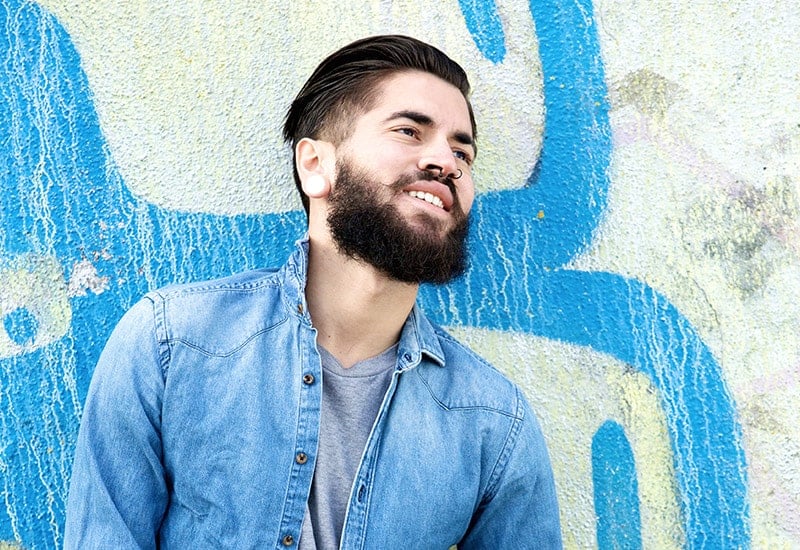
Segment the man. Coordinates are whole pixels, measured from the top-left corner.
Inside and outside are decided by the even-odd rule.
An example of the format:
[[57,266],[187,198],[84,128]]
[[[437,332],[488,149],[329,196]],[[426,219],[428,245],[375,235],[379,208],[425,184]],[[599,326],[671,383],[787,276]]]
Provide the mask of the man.
[[304,549],[481,548],[560,548],[559,518],[551,469],[542,433],[519,389],[433,324],[414,306],[420,282],[445,282],[463,271],[467,216],[475,196],[470,169],[476,153],[474,120],[468,99],[469,85],[463,70],[439,50],[406,36],[378,36],[355,42],[329,56],[310,77],[289,110],[283,133],[294,149],[294,175],[308,215],[308,234],[282,269],[253,271],[216,281],[177,286],[150,293],[124,316],[104,350],[93,378],[82,421],[67,511],[66,548],[300,548]]

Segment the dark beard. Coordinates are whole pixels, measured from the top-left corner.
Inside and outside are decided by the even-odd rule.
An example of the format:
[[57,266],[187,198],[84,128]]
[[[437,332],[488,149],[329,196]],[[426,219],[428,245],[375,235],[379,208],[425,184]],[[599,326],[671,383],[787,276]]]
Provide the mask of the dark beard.
[[334,240],[340,252],[354,259],[368,263],[394,280],[409,283],[444,283],[462,274],[466,268],[466,238],[468,231],[468,217],[464,214],[454,193],[454,204],[450,211],[456,222],[446,235],[439,235],[439,220],[429,219],[430,227],[414,227],[404,219],[393,204],[381,200],[388,194],[394,194],[415,180],[436,178],[425,172],[403,177],[388,187],[373,181],[364,173],[353,168],[350,162],[340,160],[336,166],[337,172],[335,184],[328,198],[330,207],[327,222]]

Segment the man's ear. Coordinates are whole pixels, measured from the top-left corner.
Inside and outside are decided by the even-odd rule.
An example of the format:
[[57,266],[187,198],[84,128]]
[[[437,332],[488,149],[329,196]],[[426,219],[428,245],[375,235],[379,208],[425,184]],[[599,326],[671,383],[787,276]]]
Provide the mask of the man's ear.
[[333,156],[334,148],[329,142],[307,138],[303,138],[297,144],[295,150],[296,165],[303,192],[311,199],[326,198],[330,191],[330,183],[333,176],[333,167],[335,163]]

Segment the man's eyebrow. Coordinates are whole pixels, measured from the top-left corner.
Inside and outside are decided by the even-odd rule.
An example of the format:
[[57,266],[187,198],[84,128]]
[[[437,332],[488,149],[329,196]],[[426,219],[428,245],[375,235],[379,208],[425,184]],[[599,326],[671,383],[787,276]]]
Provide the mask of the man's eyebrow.
[[[406,118],[414,122],[423,126],[433,126],[435,121],[429,116],[420,112],[409,110],[401,110],[393,113],[385,119],[385,122],[389,122],[401,118]],[[463,132],[455,132],[452,137],[459,143],[467,146],[475,147],[475,142],[473,138],[469,133]]]
[[401,118],[407,118],[418,124],[425,126],[433,126],[434,122],[432,118],[420,112],[408,110],[403,110],[392,113],[389,117],[386,118],[385,122],[389,122]]
[[475,142],[471,135],[467,133],[463,132],[457,132],[452,136],[458,143],[469,146],[475,149]]

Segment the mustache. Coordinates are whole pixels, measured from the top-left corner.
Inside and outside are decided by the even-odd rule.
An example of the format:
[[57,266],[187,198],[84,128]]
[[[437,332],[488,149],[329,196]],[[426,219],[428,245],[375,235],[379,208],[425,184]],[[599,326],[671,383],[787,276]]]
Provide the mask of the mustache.
[[447,176],[440,176],[432,171],[426,170],[418,170],[399,177],[391,186],[392,190],[399,191],[414,182],[419,181],[437,181],[447,186],[452,194],[456,196],[456,187],[453,179]]

